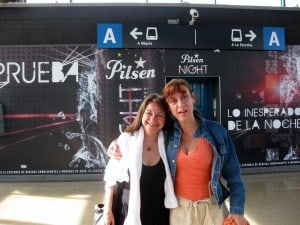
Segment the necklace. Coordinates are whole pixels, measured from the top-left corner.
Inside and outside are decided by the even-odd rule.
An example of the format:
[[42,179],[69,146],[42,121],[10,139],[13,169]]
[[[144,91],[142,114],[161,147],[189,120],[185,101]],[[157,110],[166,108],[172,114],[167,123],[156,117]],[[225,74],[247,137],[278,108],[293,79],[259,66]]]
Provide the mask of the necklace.
[[149,152],[156,150],[157,146],[157,141],[152,142],[154,141],[146,141],[148,142],[144,142],[143,145],[144,151]]

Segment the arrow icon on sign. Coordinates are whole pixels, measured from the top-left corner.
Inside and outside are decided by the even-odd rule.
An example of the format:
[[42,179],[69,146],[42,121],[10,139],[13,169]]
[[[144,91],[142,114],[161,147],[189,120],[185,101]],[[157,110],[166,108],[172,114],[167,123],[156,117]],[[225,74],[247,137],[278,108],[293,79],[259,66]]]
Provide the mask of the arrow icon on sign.
[[142,32],[138,32],[138,28],[135,27],[130,33],[131,36],[136,40],[138,38],[137,35],[142,35],[143,33]]
[[251,38],[249,40],[252,42],[256,37],[256,35],[251,29],[248,34],[245,34],[245,37]]

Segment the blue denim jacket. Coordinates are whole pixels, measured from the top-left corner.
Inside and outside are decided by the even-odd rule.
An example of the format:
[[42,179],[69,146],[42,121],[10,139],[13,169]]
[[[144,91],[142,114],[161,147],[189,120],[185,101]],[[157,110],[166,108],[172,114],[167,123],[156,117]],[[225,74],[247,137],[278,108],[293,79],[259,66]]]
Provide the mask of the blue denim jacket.
[[[245,189],[240,172],[240,166],[233,142],[225,128],[217,122],[203,119],[198,113],[195,113],[196,118],[200,119],[200,125],[194,134],[194,137],[204,137],[213,146],[213,157],[211,179],[211,186],[214,200],[218,203],[219,207],[230,194],[230,213],[237,214],[244,214],[245,196]],[[176,164],[177,156],[180,144],[181,134],[181,130],[178,122],[174,119],[174,125],[173,129],[168,129],[166,136],[167,154],[168,161],[173,181],[175,180]],[[221,183],[220,179],[221,177],[226,180],[228,189]]]

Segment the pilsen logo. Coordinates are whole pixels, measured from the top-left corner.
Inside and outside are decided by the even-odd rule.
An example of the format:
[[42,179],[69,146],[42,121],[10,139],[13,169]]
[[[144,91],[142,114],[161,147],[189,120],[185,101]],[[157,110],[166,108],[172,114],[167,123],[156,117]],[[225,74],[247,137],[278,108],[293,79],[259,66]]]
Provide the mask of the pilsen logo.
[[73,77],[78,83],[78,61],[73,62],[68,64],[60,62],[29,62],[31,63],[25,62],[0,62],[0,89],[9,84],[13,82],[20,84],[45,83],[62,83],[66,81],[68,77]]
[[110,74],[106,74],[105,76],[107,80],[113,79],[116,75],[117,77],[118,75],[121,80],[147,79],[156,78],[155,69],[144,69],[144,65],[147,61],[148,60],[143,60],[141,56],[138,61],[134,61],[135,65],[136,63],[135,69],[133,65],[124,65],[121,60],[111,60],[107,62],[107,68],[110,72]]
[[187,75],[193,74],[191,75],[207,74],[208,70],[208,65],[204,64],[204,59],[199,57],[200,56],[196,53],[193,55],[185,54],[181,55],[180,62],[178,69],[179,74],[189,74]]

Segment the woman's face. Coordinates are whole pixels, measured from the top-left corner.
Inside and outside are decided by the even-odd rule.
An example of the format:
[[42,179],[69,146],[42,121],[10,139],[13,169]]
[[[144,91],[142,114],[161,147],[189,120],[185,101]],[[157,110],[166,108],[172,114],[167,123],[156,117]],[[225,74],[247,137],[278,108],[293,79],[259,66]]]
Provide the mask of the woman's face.
[[167,102],[170,110],[172,114],[179,122],[188,120],[189,118],[193,117],[193,109],[194,111],[193,104],[195,103],[195,99],[193,95],[191,94],[189,90],[185,85],[181,85],[179,91],[175,92],[171,95],[168,97]]
[[162,108],[156,103],[152,102],[153,103],[149,103],[146,108],[142,118],[142,124],[144,128],[145,133],[148,135],[155,135],[164,127],[166,120],[166,114]]

